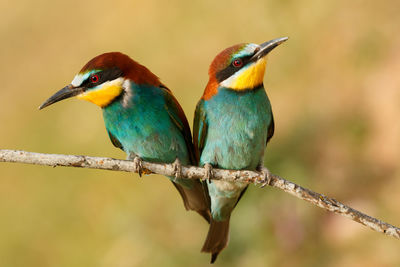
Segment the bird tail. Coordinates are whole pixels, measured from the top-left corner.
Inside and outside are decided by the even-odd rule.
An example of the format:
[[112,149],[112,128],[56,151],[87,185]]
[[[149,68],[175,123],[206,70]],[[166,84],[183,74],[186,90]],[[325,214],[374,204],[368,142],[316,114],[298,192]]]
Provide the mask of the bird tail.
[[183,200],[186,210],[193,210],[200,214],[209,224],[211,220],[210,207],[210,202],[207,189],[200,181],[194,179],[194,185],[190,188],[185,187],[179,184],[172,182],[180,194]]
[[211,263],[214,263],[217,258],[218,254],[226,247],[229,239],[229,224],[230,218],[228,218],[224,221],[219,221],[211,220],[210,227],[204,244],[201,252],[212,253],[211,258]]

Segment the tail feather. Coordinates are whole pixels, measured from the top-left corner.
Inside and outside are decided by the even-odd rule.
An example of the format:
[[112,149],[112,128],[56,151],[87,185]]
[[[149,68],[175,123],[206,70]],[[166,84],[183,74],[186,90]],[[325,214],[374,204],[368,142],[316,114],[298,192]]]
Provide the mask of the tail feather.
[[218,254],[226,247],[229,239],[229,224],[230,218],[226,218],[228,219],[224,221],[219,221],[211,220],[209,230],[205,242],[201,251],[208,253],[212,253],[211,258],[211,263],[214,263],[217,258]]
[[173,182],[174,185],[180,194],[183,200],[186,210],[193,210],[200,214],[209,224],[211,219],[209,204],[210,200],[209,201],[208,193],[206,187],[202,185],[201,181],[194,181],[194,186],[190,189],[178,184]]

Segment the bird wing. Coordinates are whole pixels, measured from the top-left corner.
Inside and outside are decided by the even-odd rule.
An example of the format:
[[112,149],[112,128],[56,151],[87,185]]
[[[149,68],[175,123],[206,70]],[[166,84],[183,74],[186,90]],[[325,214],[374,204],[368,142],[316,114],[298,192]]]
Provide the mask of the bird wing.
[[165,100],[166,102],[165,107],[170,117],[172,122],[175,124],[182,134],[184,138],[190,156],[190,160],[193,165],[197,165],[198,160],[197,159],[194,148],[190,128],[187,119],[182,108],[178,102],[169,89],[164,86],[161,86],[165,93]]
[[[205,219],[210,223],[211,217],[210,210],[210,202],[208,194],[207,187],[199,180],[191,180],[193,187],[189,189],[175,182],[172,182],[182,196],[186,209],[193,210],[197,212]],[[190,128],[186,117],[182,108],[179,104],[175,97],[172,95],[171,91],[165,88],[165,97],[166,103],[165,107],[170,117],[173,122],[180,130],[185,140],[186,146],[187,146],[190,158],[192,164],[196,166],[198,165],[198,161],[193,144],[192,139]]]
[[274,123],[274,119],[272,111],[271,112],[271,122],[268,128],[267,137],[267,144],[273,136],[274,134],[275,127]]
[[109,137],[111,141],[114,146],[123,150],[123,147],[119,140],[113,135],[112,134],[111,132],[107,130]]
[[201,154],[204,147],[205,141],[207,134],[208,126],[206,118],[206,116],[204,108],[204,101],[202,98],[198,103],[196,107],[194,119],[193,132],[193,140],[196,153],[198,159]]

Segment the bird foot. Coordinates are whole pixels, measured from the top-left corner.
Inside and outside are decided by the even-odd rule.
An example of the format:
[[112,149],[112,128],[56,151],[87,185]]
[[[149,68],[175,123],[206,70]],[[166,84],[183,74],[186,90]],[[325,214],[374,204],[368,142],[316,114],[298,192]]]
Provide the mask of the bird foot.
[[204,166],[205,170],[204,180],[207,180],[209,183],[213,177],[214,179],[214,174],[212,165],[208,163],[207,162]]
[[139,177],[142,177],[143,169],[142,160],[139,156],[135,156],[133,159],[134,167],[134,172],[137,172],[139,175]]
[[267,185],[271,185],[272,179],[272,175],[270,171],[265,167],[262,166],[260,169],[260,173],[261,172],[263,176],[263,180],[261,182],[261,188],[265,187]]
[[175,176],[175,180],[181,178],[182,176],[182,165],[179,159],[177,157],[176,159],[173,163],[172,165],[173,165],[174,172]]

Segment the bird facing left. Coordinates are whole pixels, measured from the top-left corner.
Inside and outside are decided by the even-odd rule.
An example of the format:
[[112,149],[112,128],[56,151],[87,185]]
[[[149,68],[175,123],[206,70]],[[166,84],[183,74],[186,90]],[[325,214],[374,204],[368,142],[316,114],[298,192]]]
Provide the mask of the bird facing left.
[[[180,105],[172,93],[149,69],[133,60],[127,55],[117,52],[110,52],[98,56],[89,61],[74,78],[71,83],[57,92],[43,103],[38,109],[42,109],[61,100],[75,96],[80,99],[92,102],[102,109],[106,129],[113,145],[125,151],[128,159],[133,159],[140,175],[141,173],[141,161],[171,163],[189,165],[198,165],[192,141],[191,134],[187,119]],[[209,198],[206,190],[201,181],[168,177],[181,195],[186,209],[196,211],[209,222],[210,218]]]

